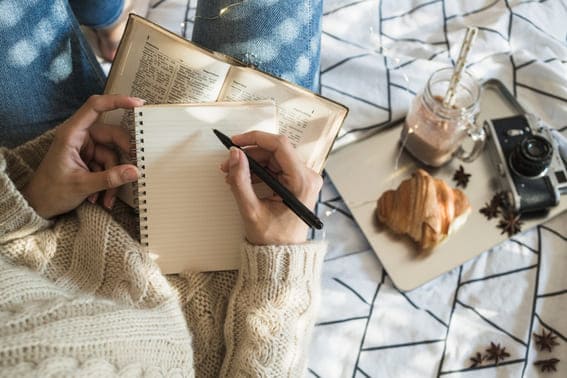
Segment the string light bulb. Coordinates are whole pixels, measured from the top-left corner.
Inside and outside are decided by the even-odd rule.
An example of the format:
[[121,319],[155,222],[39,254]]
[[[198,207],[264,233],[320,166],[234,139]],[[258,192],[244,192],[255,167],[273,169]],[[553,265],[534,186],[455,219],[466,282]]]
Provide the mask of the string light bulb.
[[227,13],[228,11],[237,6],[239,6],[246,2],[248,0],[241,0],[241,1],[228,5],[220,9],[218,15],[208,17],[197,15],[196,18],[199,18],[208,20],[212,20],[219,19]]

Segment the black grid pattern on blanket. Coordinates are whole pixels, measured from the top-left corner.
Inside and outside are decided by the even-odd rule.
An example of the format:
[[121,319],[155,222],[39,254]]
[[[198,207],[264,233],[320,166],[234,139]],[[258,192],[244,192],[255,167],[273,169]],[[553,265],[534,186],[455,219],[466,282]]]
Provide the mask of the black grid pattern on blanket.
[[[329,178],[325,176],[325,183],[318,210],[326,225],[325,237],[330,244],[323,275],[322,305],[311,344],[308,374],[314,377],[434,377],[442,376],[511,377],[549,375],[540,372],[541,365],[534,365],[535,361],[557,359],[555,377],[567,374],[567,272],[567,214],[562,215],[545,224],[517,235],[474,259],[415,290],[405,293],[396,289],[363,236]],[[567,135],[567,16],[567,6],[563,0],[466,0],[324,0],[322,51],[322,94],[350,107],[344,138],[354,140],[370,130],[403,117],[413,96],[420,91],[430,73],[443,66],[454,65],[466,27],[473,24],[479,27],[479,35],[469,58],[468,69],[479,78],[499,77],[525,107]],[[197,0],[153,0],[149,18],[190,39]],[[474,367],[471,359],[479,352],[483,357],[492,343],[504,347],[509,356],[498,363],[486,359]],[[550,352],[536,349],[534,334],[541,335],[543,331],[552,333],[559,345]]]

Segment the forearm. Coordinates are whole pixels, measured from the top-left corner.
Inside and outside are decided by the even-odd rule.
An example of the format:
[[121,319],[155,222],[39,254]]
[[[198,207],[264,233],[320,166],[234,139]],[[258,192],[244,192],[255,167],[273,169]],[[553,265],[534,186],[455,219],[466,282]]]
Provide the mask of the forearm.
[[322,243],[307,243],[299,245],[257,247],[247,244],[243,247],[241,267],[236,285],[230,299],[225,324],[226,355],[220,376],[302,376],[306,367],[307,347],[317,311],[320,293],[320,273],[326,246]]
[[46,227],[49,223],[38,215],[21,194],[21,190],[28,181],[50,145],[53,135],[49,132],[34,140],[12,150],[0,148],[0,243],[4,243],[17,238],[28,235],[42,228]]

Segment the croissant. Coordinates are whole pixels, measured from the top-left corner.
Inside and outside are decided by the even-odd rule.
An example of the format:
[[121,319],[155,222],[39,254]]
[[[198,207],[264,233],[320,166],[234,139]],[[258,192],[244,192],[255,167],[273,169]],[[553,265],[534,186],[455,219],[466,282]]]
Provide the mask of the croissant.
[[401,183],[396,190],[390,190],[383,193],[377,202],[376,214],[379,221],[386,225],[393,231],[400,234],[408,234],[419,246],[423,250],[431,250],[447,237],[450,233],[463,224],[471,210],[468,198],[461,190],[452,188],[443,180],[434,178],[422,169],[418,169],[412,176]]

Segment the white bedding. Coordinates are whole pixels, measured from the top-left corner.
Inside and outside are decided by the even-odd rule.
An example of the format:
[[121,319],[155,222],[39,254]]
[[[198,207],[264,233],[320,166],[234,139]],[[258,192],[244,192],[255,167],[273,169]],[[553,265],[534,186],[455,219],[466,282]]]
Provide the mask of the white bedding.
[[[431,282],[408,293],[402,293],[395,288],[355,223],[341,198],[327,177],[318,210],[326,225],[324,235],[330,244],[323,275],[323,300],[310,351],[309,374],[316,377],[502,377],[567,376],[567,213],[535,229],[528,230]],[[344,131],[358,129],[371,130],[377,126],[403,117],[413,95],[420,90],[432,70],[455,63],[466,26],[475,24],[481,30],[469,58],[469,70],[480,79],[500,78],[524,106],[567,136],[567,6],[564,0],[531,1],[527,0],[325,0],[322,45],[322,94],[345,104],[351,109]],[[196,0],[153,0],[149,18],[189,38]],[[504,347],[509,356],[498,364],[485,360],[473,369],[471,358],[478,352],[484,355],[491,342]],[[544,331],[552,333],[559,344],[550,352],[537,350],[533,334]],[[558,359],[555,374],[542,373],[534,361]],[[344,143],[362,136],[362,132],[352,132],[340,140]]]

